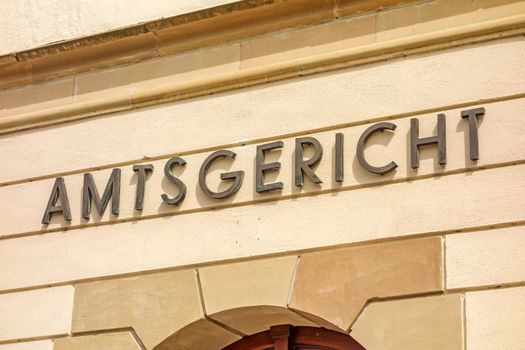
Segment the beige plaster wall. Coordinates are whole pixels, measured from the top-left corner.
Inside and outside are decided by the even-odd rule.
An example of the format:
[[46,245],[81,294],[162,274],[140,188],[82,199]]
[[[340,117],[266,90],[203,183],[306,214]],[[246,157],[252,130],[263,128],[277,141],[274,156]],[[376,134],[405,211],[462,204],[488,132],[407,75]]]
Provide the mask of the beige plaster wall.
[[523,227],[516,227],[485,232],[469,233],[448,236],[446,240],[447,254],[447,286],[452,289],[457,288],[488,286],[498,286],[525,282],[525,257],[523,253],[525,246],[525,237]]
[[0,30],[3,34],[3,39],[0,48],[0,55],[32,48],[59,41],[72,39],[88,35],[92,35],[110,30],[164,17],[168,17],[199,10],[231,2],[230,0],[152,0],[84,1],[74,1],[46,0],[42,1],[20,0],[5,0],[0,3]]
[[[521,208],[525,205],[524,166],[520,165],[395,184],[274,202],[156,219],[107,225],[19,238],[13,238],[0,241],[0,253],[5,261],[0,267],[0,289],[10,289],[110,275],[232,259],[340,244],[344,244],[411,235],[434,234],[459,230],[475,230],[479,227],[519,222],[524,218]],[[40,273],[38,269],[44,269],[46,273]]]
[[[437,165],[436,148],[423,150],[419,169],[415,170],[410,167],[410,154],[408,150],[410,127],[410,119],[417,118],[420,123],[420,136],[432,135],[436,126],[436,113],[429,113],[391,120],[398,127],[394,133],[377,134],[369,141],[366,156],[371,164],[382,165],[394,160],[398,166],[395,172],[382,176],[369,173],[360,166],[355,155],[358,140],[369,124],[295,136],[313,136],[319,140],[324,150],[324,157],[315,171],[324,183],[316,186],[307,180],[302,190],[293,185],[293,157],[295,138],[288,137],[276,138],[284,142],[284,149],[267,153],[266,162],[281,161],[281,170],[267,176],[267,183],[279,181],[285,185],[283,191],[263,194],[255,193],[255,177],[254,160],[257,144],[227,148],[237,154],[235,161],[227,160],[217,161],[210,170],[207,181],[211,189],[227,187],[220,182],[220,173],[228,169],[245,171],[245,176],[241,191],[231,200],[218,201],[207,197],[198,186],[199,169],[210,151],[201,151],[183,156],[187,163],[185,167],[180,167],[174,171],[188,188],[184,202],[177,207],[170,206],[163,203],[161,195],[165,193],[175,197],[178,188],[165,180],[164,173],[165,159],[148,162],[154,166],[154,172],[148,176],[144,210],[140,212],[134,210],[137,182],[137,176],[130,165],[122,165],[121,206],[118,218],[112,215],[109,208],[101,218],[93,209],[92,220],[81,219],[81,205],[83,174],[79,173],[64,177],[73,218],[67,228],[72,229],[117,220],[154,219],[160,215],[189,214],[193,211],[238,205],[246,206],[260,201],[287,199],[291,196],[320,193],[343,189],[350,190],[393,181],[404,181],[408,178],[423,177],[460,171],[465,168],[474,168],[521,161],[524,157],[525,141],[522,136],[525,132],[525,121],[514,116],[525,113],[525,98],[484,104],[486,116],[481,119],[479,131],[481,159],[476,162],[469,160],[468,121],[459,117],[462,110],[478,107],[478,105],[443,111],[447,116],[447,167]],[[55,179],[44,179],[40,181],[25,182],[17,185],[0,187],[0,196],[7,198],[18,198],[14,204],[8,201],[0,203],[0,217],[3,236],[27,234],[59,229],[65,226],[62,215],[55,215],[49,225],[42,225],[41,220]],[[335,158],[334,148],[336,132],[345,136],[345,181],[337,184],[334,179]],[[111,173],[110,169],[92,172],[101,194]],[[507,140],[498,147],[492,147],[503,138]],[[35,198],[42,199],[40,207],[35,202]]]
[[69,334],[71,329],[71,325],[74,287],[70,286],[61,286],[63,287],[46,288],[35,290],[0,295],[0,308],[2,316],[0,319],[0,339],[2,340],[61,335]]
[[519,287],[515,288],[500,289],[468,293],[466,295],[466,319],[467,349],[521,349],[525,340],[525,333],[523,330],[523,325],[525,321],[525,309],[524,305],[525,295],[525,287]]

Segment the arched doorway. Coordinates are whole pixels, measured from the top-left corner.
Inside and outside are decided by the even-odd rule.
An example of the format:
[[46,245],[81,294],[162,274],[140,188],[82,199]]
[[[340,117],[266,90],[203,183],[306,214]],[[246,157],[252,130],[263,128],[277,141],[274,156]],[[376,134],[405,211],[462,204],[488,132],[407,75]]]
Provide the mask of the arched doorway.
[[333,331],[323,328],[300,326],[296,327],[289,325],[278,325],[270,328],[270,330],[261,332],[250,336],[246,336],[221,350],[364,350],[366,349],[349,335]]

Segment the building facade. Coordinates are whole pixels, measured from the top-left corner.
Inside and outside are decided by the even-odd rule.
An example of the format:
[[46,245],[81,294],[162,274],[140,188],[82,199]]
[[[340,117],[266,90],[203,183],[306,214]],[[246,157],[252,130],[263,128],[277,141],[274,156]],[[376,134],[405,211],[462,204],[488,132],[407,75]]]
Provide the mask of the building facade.
[[156,1],[26,2],[9,0],[0,4],[4,37],[0,61],[0,350],[118,350],[221,349],[246,337],[279,325],[317,327],[350,335],[366,349],[523,349],[525,333],[525,0],[330,0]]

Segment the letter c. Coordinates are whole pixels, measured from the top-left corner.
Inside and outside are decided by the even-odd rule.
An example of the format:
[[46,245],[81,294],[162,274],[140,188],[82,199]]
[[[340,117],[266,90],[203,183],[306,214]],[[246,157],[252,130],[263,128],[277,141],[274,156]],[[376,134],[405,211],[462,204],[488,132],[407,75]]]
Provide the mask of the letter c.
[[357,146],[356,155],[359,162],[362,167],[368,171],[375,174],[383,175],[395,169],[398,165],[392,161],[388,164],[384,166],[380,167],[376,167],[369,164],[364,155],[364,151],[368,140],[373,134],[379,131],[388,130],[394,131],[398,127],[394,124],[389,122],[381,122],[371,126],[365,130],[359,139]]

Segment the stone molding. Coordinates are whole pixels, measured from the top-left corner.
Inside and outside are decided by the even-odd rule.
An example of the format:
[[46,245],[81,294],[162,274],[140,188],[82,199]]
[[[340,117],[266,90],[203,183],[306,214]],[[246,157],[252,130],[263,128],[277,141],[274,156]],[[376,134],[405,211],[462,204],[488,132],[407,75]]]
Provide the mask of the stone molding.
[[55,43],[32,49],[0,56],[0,89],[44,81],[73,74],[134,62],[234,40],[246,37],[303,25],[307,25],[367,11],[371,11],[413,0],[243,0],[201,10],[148,22],[82,38]]
[[[0,119],[0,133],[5,133],[75,120],[167,102],[181,100],[276,81],[344,68],[458,46],[525,34],[525,14],[516,15],[483,21],[399,38],[285,61],[278,61],[274,63],[180,83],[176,81],[161,81],[152,88],[152,81],[135,83],[132,87],[119,88],[117,93],[103,94],[99,91],[85,94],[72,102],[56,106],[15,112]],[[240,38],[281,29],[272,23],[263,25],[258,33],[258,25],[246,24],[243,19],[241,28],[248,25],[248,29],[242,30],[238,28],[218,31],[224,37],[218,41],[199,39],[199,35],[195,36],[195,47],[188,44],[185,36],[176,40],[185,42],[185,48],[161,51],[158,41],[161,34],[150,32],[133,36],[113,35],[120,41],[103,41],[108,39],[99,39],[105,43],[89,47],[89,56],[78,51],[87,48],[67,51],[38,58],[7,63],[0,67],[0,74],[5,82],[19,81],[14,85],[27,84],[41,78],[45,80],[59,77],[51,70],[60,66],[59,76],[74,74],[85,69],[91,70],[103,67],[90,64],[84,56],[94,58],[98,63],[110,61],[112,65],[134,62],[154,57],[160,51],[163,55],[238,39],[230,33],[238,33]],[[281,21],[289,27],[326,20],[334,20],[334,4],[327,0],[308,1],[308,6],[299,6],[295,0],[285,1],[255,1],[249,10],[234,10],[234,3],[215,10],[206,10],[211,19],[189,22],[193,27],[202,22],[204,32],[211,32],[215,22],[233,26],[238,21],[228,20],[219,14],[230,6],[233,12],[229,12],[228,16],[240,16],[247,15],[246,11],[256,11],[245,17],[256,24],[275,19],[275,13],[269,10],[277,7],[283,11]],[[346,8],[345,15],[393,4],[397,1],[362,1]],[[155,24],[145,24],[164,31],[179,31],[179,27],[169,27],[169,19]],[[35,71],[37,60],[53,60],[42,64],[42,75]],[[63,55],[75,55],[71,62]],[[119,56],[122,52],[126,53],[124,61]],[[133,54],[133,50],[139,50],[141,54]],[[341,7],[343,2],[339,1],[335,5]],[[97,54],[95,47],[100,48],[101,52]],[[25,77],[20,79],[22,70]],[[173,24],[180,23],[172,19]],[[331,4],[327,11],[327,3]]]

